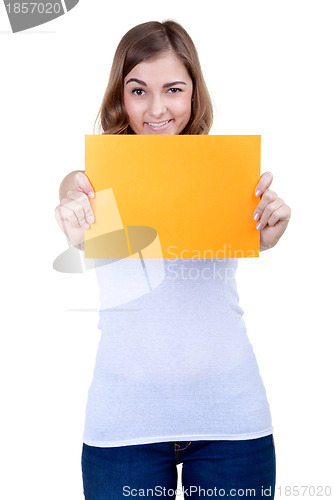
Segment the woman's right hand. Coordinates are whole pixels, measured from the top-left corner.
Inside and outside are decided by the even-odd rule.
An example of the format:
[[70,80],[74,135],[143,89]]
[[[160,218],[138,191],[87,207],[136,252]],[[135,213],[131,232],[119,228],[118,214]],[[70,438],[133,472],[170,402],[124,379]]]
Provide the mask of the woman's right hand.
[[94,191],[87,176],[81,171],[75,171],[65,177],[60,187],[60,203],[55,210],[55,217],[61,229],[69,239],[71,244],[76,247],[83,249],[84,245],[84,231],[89,228],[94,221],[94,216],[89,199],[94,198]]

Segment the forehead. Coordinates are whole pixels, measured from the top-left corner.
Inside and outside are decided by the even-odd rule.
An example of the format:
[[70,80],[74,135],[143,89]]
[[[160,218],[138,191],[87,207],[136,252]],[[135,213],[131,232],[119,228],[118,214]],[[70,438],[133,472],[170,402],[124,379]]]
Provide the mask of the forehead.
[[137,77],[143,80],[149,85],[149,80],[160,81],[164,83],[166,79],[179,80],[177,79],[191,80],[186,67],[182,60],[173,52],[166,52],[168,53],[163,53],[143,61],[136,65],[126,77],[126,79],[130,77]]

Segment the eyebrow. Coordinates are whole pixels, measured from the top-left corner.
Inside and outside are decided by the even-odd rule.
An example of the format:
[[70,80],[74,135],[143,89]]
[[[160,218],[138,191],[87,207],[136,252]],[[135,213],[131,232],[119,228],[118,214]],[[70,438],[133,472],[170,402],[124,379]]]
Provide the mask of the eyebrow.
[[[181,81],[173,81],[175,82],[166,83],[161,87],[164,88],[165,88],[180,84],[187,85],[185,82]],[[147,86],[147,85],[144,81],[134,78],[130,78],[126,83],[126,85],[131,82],[136,82],[141,85],[143,86]]]

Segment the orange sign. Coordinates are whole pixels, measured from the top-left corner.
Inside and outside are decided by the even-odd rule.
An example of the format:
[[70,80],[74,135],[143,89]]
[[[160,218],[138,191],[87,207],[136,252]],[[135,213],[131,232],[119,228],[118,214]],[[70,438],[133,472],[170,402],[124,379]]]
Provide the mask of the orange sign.
[[95,191],[95,197],[91,202],[96,222],[85,233],[85,257],[106,258],[140,257],[141,250],[148,249],[148,257],[165,259],[182,258],[189,259],[255,257],[259,256],[260,231],[256,230],[253,213],[258,201],[253,192],[260,177],[260,135],[226,135],[222,136],[172,135],[88,135],[85,139],[85,171]]

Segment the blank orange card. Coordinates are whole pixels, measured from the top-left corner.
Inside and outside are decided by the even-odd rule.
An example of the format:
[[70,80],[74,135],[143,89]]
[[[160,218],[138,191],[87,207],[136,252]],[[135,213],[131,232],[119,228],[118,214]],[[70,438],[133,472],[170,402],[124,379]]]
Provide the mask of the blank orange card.
[[261,135],[171,135],[86,135],[85,140],[85,171],[96,193],[91,203],[96,221],[86,233],[85,246],[85,257],[115,258],[114,245],[119,243],[122,249],[116,258],[127,256],[140,257],[140,244],[146,249],[155,238],[154,251],[149,252],[151,257],[168,259],[179,258],[199,259],[253,257],[259,256],[260,231],[256,230],[253,212],[259,201],[253,193],[260,177],[260,157]]

